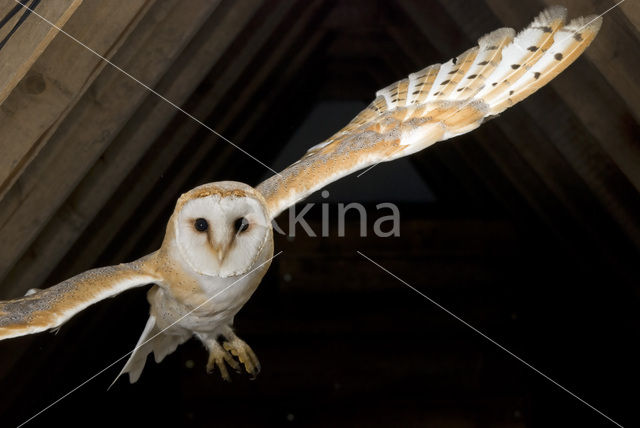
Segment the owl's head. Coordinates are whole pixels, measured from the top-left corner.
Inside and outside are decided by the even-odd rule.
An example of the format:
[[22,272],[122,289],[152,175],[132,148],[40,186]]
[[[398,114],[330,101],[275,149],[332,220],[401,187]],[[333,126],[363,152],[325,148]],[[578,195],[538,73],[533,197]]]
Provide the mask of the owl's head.
[[249,271],[256,262],[272,234],[270,218],[264,199],[260,193],[248,185],[239,182],[223,181],[199,186],[182,195],[177,202],[175,210],[167,227],[167,237],[185,263],[195,272],[202,275],[224,277],[240,275]]

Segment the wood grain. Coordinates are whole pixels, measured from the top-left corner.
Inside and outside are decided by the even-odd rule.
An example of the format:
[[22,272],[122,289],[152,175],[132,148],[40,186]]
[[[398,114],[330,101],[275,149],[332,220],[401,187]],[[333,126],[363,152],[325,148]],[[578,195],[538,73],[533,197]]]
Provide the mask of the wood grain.
[[[130,219],[130,212],[140,206],[141,201],[149,201],[144,216],[133,233],[136,237],[114,251],[113,257],[126,257],[131,251],[136,239],[152,226],[154,219],[161,215],[167,204],[174,206],[177,195],[186,190],[183,177],[173,179],[166,186],[158,183],[190,140],[197,135],[207,135],[210,133],[191,119],[176,121],[180,124],[165,132],[164,138],[166,142],[157,147],[152,145],[138,167],[136,177],[125,180],[124,186],[127,190],[118,199],[118,204],[112,208],[108,222],[100,222],[84,245],[89,251],[78,255],[77,259],[70,262],[71,270],[81,269],[95,262],[98,255],[107,247],[119,230],[123,228]],[[189,112],[199,118],[206,118],[210,116],[212,109],[219,106],[223,99],[241,79],[243,70],[267,40],[266,36],[280,24],[292,6],[291,2],[282,2],[275,8],[269,8],[268,13],[258,31],[253,31],[247,45],[236,47],[233,55],[234,61],[221,73],[216,76],[215,83],[199,97],[203,102],[193,104]],[[202,158],[212,142],[199,142],[182,165],[186,175]],[[159,198],[149,198],[148,195],[162,185],[163,191]],[[226,129],[214,123],[210,124],[219,132],[226,134]],[[218,32],[213,32],[212,37],[219,37]]]
[[[181,113],[154,94],[147,93],[144,101],[136,113],[118,134],[100,159],[51,219],[27,252],[7,276],[6,281],[18,290],[39,282],[46,277],[65,255],[68,249],[114,193],[123,179],[134,167],[173,116]],[[141,49],[145,53],[146,61],[163,66],[162,58],[173,59],[186,39],[193,38],[156,87],[157,91],[178,104],[182,104],[186,96],[190,94],[212,64],[217,61],[236,31],[240,31],[245,21],[249,18],[261,1],[247,2],[244,10],[234,9],[222,20],[216,20],[218,31],[208,33],[195,25],[194,19],[204,19],[216,5],[208,1],[199,3],[193,2],[193,8],[170,14],[167,19],[174,21],[171,25],[166,21],[153,29],[153,35]],[[33,255],[47,255],[47,262],[34,263]],[[103,109],[96,109],[96,114],[107,114]],[[161,42],[166,45],[161,48],[153,45]],[[193,36],[192,31],[199,31],[199,35]]]
[[30,6],[41,18],[20,5],[15,0],[0,0],[0,19],[8,15],[13,11],[17,12],[0,28],[0,41],[10,36],[0,50],[0,105],[4,101],[57,34],[58,30],[42,19],[46,19],[56,26],[61,28],[74,13],[83,0],[32,2],[24,2],[26,6]]
[[[0,126],[3,143],[0,147],[0,197],[5,205],[9,203],[5,197],[7,193],[55,132],[64,118],[106,65],[101,59],[63,34],[55,38],[47,49],[34,63],[25,77],[0,107]],[[109,59],[120,47],[153,0],[131,0],[114,9],[108,2],[85,2],[75,13],[65,27],[65,31]],[[87,26],[87,22],[103,22],[102,26]],[[57,4],[62,2],[54,1],[46,3]]]
[[[97,78],[86,95],[79,100],[70,114],[73,120],[64,121],[29,169],[31,189],[28,198],[23,198],[17,211],[12,213],[0,229],[0,235],[4,236],[3,244],[13,246],[13,254],[7,254],[3,259],[3,266],[10,266],[36,235],[32,233],[43,227],[106,148],[148,93],[146,89],[114,68],[108,67]],[[159,3],[148,12],[141,23],[134,28],[130,39],[114,57],[113,61],[149,85],[154,85],[162,76],[199,26],[216,6],[216,2],[203,0],[198,4],[192,1],[193,7],[182,8],[179,1],[166,1]],[[83,217],[81,207],[63,210],[68,226],[76,232],[80,230]],[[56,181],[66,183],[53,189],[48,184]],[[81,161],[82,165],[70,169],[66,166]]]

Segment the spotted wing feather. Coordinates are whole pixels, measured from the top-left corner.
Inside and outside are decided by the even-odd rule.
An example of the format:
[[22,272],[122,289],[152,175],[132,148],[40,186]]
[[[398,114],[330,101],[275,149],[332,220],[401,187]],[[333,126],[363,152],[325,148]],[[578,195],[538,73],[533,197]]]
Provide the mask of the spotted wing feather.
[[591,43],[599,31],[603,19],[596,16],[588,16],[574,19],[568,25],[558,28],[553,34],[553,39],[547,41],[545,48],[539,50],[534,61],[529,61],[523,69],[517,80],[513,81],[501,94],[492,98],[491,103],[492,114],[497,114],[532,94],[550,81],[577,59]]
[[258,189],[264,195],[273,217],[313,192],[346,175],[372,165],[412,154],[438,142],[473,130],[486,120],[525,98],[550,81],[575,60],[594,39],[601,25],[601,18],[588,17],[575,19],[565,26],[566,9],[557,6],[546,9],[526,28],[517,35],[513,29],[502,28],[480,38],[477,46],[444,63],[430,66],[377,92],[375,100],[345,127],[327,140],[313,147],[299,160],[280,173],[259,184]]
[[159,280],[148,272],[146,258],[132,263],[100,268],[87,271],[49,288],[30,293],[21,298],[5,301],[0,301],[0,340],[39,332],[58,327],[82,310],[99,301],[116,295],[123,291]]

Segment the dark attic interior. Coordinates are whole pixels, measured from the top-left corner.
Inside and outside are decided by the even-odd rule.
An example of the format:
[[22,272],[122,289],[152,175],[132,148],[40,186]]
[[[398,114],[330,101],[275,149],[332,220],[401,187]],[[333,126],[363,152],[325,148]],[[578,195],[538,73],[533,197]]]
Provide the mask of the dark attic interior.
[[[336,426],[495,427],[616,426],[599,411],[623,426],[640,426],[638,412],[640,311],[640,5],[637,1],[583,0],[342,0],[131,0],[116,2],[92,0],[21,0],[41,16],[28,13],[13,0],[0,0],[0,87],[0,300],[23,296],[28,289],[48,287],[88,269],[131,261],[158,249],[179,194],[208,181],[234,180],[256,185],[272,173],[237,147],[279,171],[343,126],[373,99],[377,90],[431,64],[443,62],[475,45],[479,36],[504,26],[522,29],[547,5],[566,5],[570,17],[606,13],[600,34],[582,56],[548,86],[474,131],[393,163],[381,164],[360,177],[353,174],[298,204],[298,210],[313,202],[305,218],[318,236],[311,237],[298,227],[295,237],[275,234],[276,258],[256,293],[235,318],[236,330],[261,358],[262,370],[255,380],[235,373],[231,384],[205,372],[207,354],[200,342],[190,340],[158,365],[150,358],[140,380],[132,386],[123,378],[107,391],[142,331],[149,312],[144,286],[96,304],[74,317],[58,331],[0,341],[0,426],[55,426]],[[400,210],[400,237],[376,237],[372,232],[375,220],[389,213],[377,204],[393,202]],[[344,236],[339,236],[338,204],[360,201],[367,209],[367,237],[361,237],[358,211],[348,211]],[[324,208],[329,212],[328,234],[320,233]],[[402,280],[390,275],[357,253],[368,256]],[[286,225],[287,212],[276,220]]]

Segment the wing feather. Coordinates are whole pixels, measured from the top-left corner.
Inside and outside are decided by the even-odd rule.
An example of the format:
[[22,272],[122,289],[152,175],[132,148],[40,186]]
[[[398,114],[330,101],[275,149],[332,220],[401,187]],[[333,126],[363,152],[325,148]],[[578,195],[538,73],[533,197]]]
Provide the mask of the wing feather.
[[73,316],[87,307],[103,299],[114,296],[128,289],[145,285],[158,280],[147,268],[148,256],[135,262],[89,270],[49,288],[30,293],[21,298],[5,301],[0,301],[0,340],[39,332],[58,327]]
[[504,91],[501,97],[495,97],[491,103],[492,114],[497,114],[535,92],[555,77],[577,59],[595,38],[601,26],[602,18],[595,16],[588,16],[574,19],[566,26],[555,32],[552,45],[538,57],[537,61],[533,64],[509,87],[509,91]]
[[495,69],[501,62],[503,48],[511,42],[515,36],[515,31],[510,28],[502,28],[489,33],[478,40],[478,53],[475,58],[474,62],[460,81],[455,90],[450,98],[458,100],[476,96],[480,90],[484,88],[487,77],[491,75]]
[[446,65],[451,63],[451,67],[442,67],[446,73],[443,77],[445,80],[440,82],[439,88],[434,86],[435,92],[432,94],[433,98],[429,98],[428,101],[440,99],[443,100],[450,100],[456,98],[456,93],[454,92],[459,84],[463,81],[469,69],[473,64],[478,52],[478,47],[475,47],[468,50],[459,56],[451,60]]
[[416,73],[412,73],[409,77],[410,83],[408,89],[407,107],[414,104],[423,104],[428,96],[438,74],[441,64],[434,64]]
[[512,42],[503,49],[501,62],[491,75],[489,84],[477,95],[484,98],[489,104],[497,97],[501,97],[507,87],[517,80],[534,64],[553,42],[554,35],[563,25],[567,12],[564,7],[554,6],[539,14],[529,26],[518,34]]
[[516,35],[513,29],[501,28],[480,38],[477,46],[444,63],[430,66],[377,92],[376,99],[345,127],[324,142],[313,147],[299,160],[278,174],[259,184],[258,189],[265,197],[272,217],[325,185],[362,168],[412,154],[435,143],[473,130],[486,120],[525,98],[547,83],[573,62],[589,45],[596,36],[602,21],[599,17],[578,18],[563,26],[566,16],[566,8],[555,6],[541,12],[526,29]]

